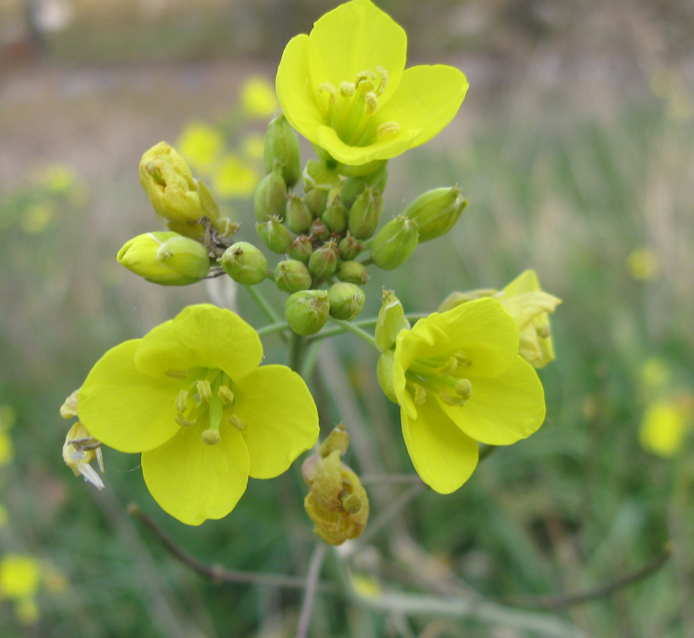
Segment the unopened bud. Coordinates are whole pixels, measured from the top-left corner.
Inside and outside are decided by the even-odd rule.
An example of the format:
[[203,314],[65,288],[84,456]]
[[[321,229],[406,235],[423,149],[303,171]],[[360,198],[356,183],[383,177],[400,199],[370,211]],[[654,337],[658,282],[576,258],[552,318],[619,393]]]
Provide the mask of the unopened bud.
[[299,181],[301,174],[300,148],[297,134],[291,126],[284,115],[280,115],[269,122],[265,138],[263,158],[266,173],[270,173],[276,165],[281,166],[282,174],[287,187],[291,188]]
[[382,193],[385,188],[388,176],[387,163],[383,163],[377,170],[367,175],[358,177],[349,177],[344,180],[340,193],[340,199],[348,209],[352,206],[357,197],[363,192],[364,188],[371,186]]
[[163,285],[186,285],[194,283],[206,277],[209,272],[210,266],[207,249],[196,241],[173,232],[154,232],[140,235],[128,241],[118,252],[117,261],[133,272],[149,281]]
[[310,236],[313,241],[319,241],[317,242],[326,241],[330,236],[330,231],[323,222],[319,219],[315,219],[312,224],[310,231]]
[[348,227],[352,235],[358,239],[368,239],[374,234],[379,222],[383,207],[382,198],[380,192],[368,186],[356,199],[349,211],[348,216]]
[[394,358],[394,350],[385,350],[378,359],[377,366],[377,380],[382,390],[388,399],[395,403],[398,402],[395,392],[393,380]]
[[414,220],[418,223],[419,242],[429,241],[448,233],[454,225],[467,205],[467,200],[461,197],[458,187],[444,187],[431,190],[419,196],[403,211],[403,215],[410,219]]
[[407,218],[402,214],[386,224],[377,234],[370,247],[370,255],[376,265],[383,270],[391,270],[399,267],[413,255],[417,247],[418,241],[417,223]]
[[313,189],[308,191],[304,197],[304,201],[314,218],[320,218],[325,210],[326,209],[329,191],[325,190]]
[[294,239],[288,249],[288,253],[291,258],[302,262],[307,263],[313,251],[313,245],[310,238],[305,235],[300,235]]
[[256,218],[261,222],[267,221],[271,216],[276,216],[282,219],[285,213],[287,198],[287,189],[286,184],[282,175],[282,167],[278,164],[274,170],[263,178],[258,185],[255,192],[254,201],[254,207]]
[[395,343],[396,338],[401,330],[410,328],[410,324],[406,318],[402,304],[392,291],[384,289],[382,305],[378,315],[375,331],[375,338],[377,346],[382,352],[390,349]]
[[341,253],[342,258],[346,260],[354,260],[364,250],[364,246],[355,237],[348,233],[339,243],[338,247]]
[[325,290],[306,290],[297,292],[289,296],[285,304],[285,317],[290,326],[297,334],[306,336],[316,334],[327,322],[329,315],[329,304],[328,295]]
[[330,304],[330,316],[342,320],[351,321],[357,317],[363,309],[365,301],[365,295],[362,289],[356,285],[351,283],[340,282],[333,285],[328,289],[328,296]]
[[140,180],[157,214],[167,221],[178,222],[196,222],[204,213],[197,187],[191,171],[187,163],[179,153],[165,142],[161,142],[144,153],[140,162],[139,168]]
[[234,280],[243,285],[254,285],[260,283],[266,278],[268,270],[268,265],[266,257],[257,247],[250,243],[246,242],[237,242],[228,248],[218,261],[226,273]]
[[306,265],[299,261],[295,260],[286,260],[278,263],[274,272],[274,277],[277,287],[284,292],[291,293],[309,289],[311,285],[312,279]]
[[286,221],[287,225],[291,231],[297,234],[302,234],[308,232],[311,226],[313,220],[313,216],[302,199],[295,195],[291,195],[287,201],[286,212]]
[[336,272],[339,255],[339,252],[334,241],[329,241],[312,253],[309,259],[308,266],[309,272],[317,279],[325,279],[332,276]]
[[366,268],[363,264],[355,261],[344,261],[338,266],[337,277],[340,281],[354,284],[362,286],[367,284],[370,278]]
[[327,207],[321,218],[321,219],[330,231],[334,232],[341,233],[347,229],[348,219],[347,210],[342,202],[336,197]]
[[309,160],[306,164],[302,176],[304,189],[308,194],[310,191],[317,190],[327,192],[340,186],[341,180],[339,174],[333,169],[328,167],[324,161],[316,160]]
[[279,254],[285,254],[288,250],[294,239],[292,234],[282,223],[279,217],[273,216],[264,222],[256,224],[256,229],[260,238],[267,247],[272,251]]
[[343,424],[339,423],[323,441],[318,448],[318,454],[324,458],[337,449],[340,455],[344,455],[349,446],[349,436]]

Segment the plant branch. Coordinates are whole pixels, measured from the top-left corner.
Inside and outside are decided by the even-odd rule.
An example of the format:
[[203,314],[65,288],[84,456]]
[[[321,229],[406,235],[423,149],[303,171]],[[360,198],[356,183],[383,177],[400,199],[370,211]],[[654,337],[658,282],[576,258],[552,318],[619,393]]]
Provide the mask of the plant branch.
[[250,295],[269,320],[276,324],[282,322],[281,318],[271,306],[263,294],[258,290],[256,286],[244,286]]
[[289,324],[286,322],[279,322],[271,324],[262,327],[257,330],[258,336],[263,337],[271,334],[280,333],[285,331],[289,329]]
[[509,599],[509,604],[525,608],[532,608],[546,610],[558,610],[594,601],[637,583],[660,570],[666,563],[672,554],[672,547],[668,542],[661,553],[656,556],[639,568],[589,591],[558,596],[543,596],[535,598],[529,598]]
[[378,347],[375,338],[371,335],[357,326],[349,322],[341,320],[335,319],[331,317],[330,320],[331,321],[339,326],[346,332],[350,332],[371,345],[378,351]]
[[306,638],[309,627],[319,579],[320,573],[326,553],[327,545],[321,541],[315,548],[311,558],[305,583],[305,592],[296,633],[296,638]]
[[[299,577],[232,570],[228,570],[218,565],[208,565],[202,562],[187,552],[171,539],[161,527],[136,504],[131,503],[127,510],[130,516],[138,519],[161,545],[175,558],[181,563],[216,584],[229,583],[241,583],[272,586],[291,589],[305,589],[307,580]],[[335,588],[332,583],[316,582],[314,587],[317,591],[326,592],[334,592]]]

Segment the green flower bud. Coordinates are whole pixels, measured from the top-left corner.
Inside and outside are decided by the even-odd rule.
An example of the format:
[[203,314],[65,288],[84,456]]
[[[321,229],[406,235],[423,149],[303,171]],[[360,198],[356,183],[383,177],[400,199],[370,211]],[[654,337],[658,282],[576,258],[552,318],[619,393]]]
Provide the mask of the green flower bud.
[[341,281],[358,285],[366,285],[370,278],[366,268],[363,264],[355,261],[342,261],[338,267],[337,274],[337,278]]
[[334,241],[329,241],[312,253],[309,259],[308,266],[309,272],[317,279],[325,279],[332,276],[336,272],[339,256],[339,252]]
[[263,178],[258,185],[255,192],[254,201],[254,208],[257,220],[262,222],[266,221],[272,216],[276,216],[282,219],[284,215],[287,201],[287,189],[286,184],[282,175],[282,167],[278,164],[274,170]]
[[306,266],[298,260],[286,260],[278,263],[274,272],[274,276],[277,287],[284,292],[291,293],[309,289],[312,282],[311,276]]
[[394,344],[397,336],[401,330],[410,328],[410,324],[406,318],[402,304],[392,291],[384,289],[382,305],[378,315],[375,331],[375,338],[378,348],[383,352],[389,350]]
[[268,263],[266,257],[257,247],[250,243],[246,242],[237,242],[228,248],[218,261],[226,273],[234,280],[243,285],[254,285],[260,283],[266,278],[268,271]]
[[382,353],[377,362],[377,380],[382,390],[388,399],[395,403],[398,402],[394,389],[393,378],[394,354],[394,350],[387,350]]
[[360,165],[350,165],[339,163],[336,168],[336,171],[341,175],[349,177],[356,177],[369,175],[379,170],[386,162],[386,160],[373,160],[373,161]]
[[307,263],[313,251],[313,245],[309,237],[305,235],[301,235],[296,237],[288,249],[288,253],[291,258],[302,262],[303,263]]
[[272,216],[265,222],[256,224],[256,229],[259,236],[265,245],[272,251],[279,254],[285,254],[288,250],[293,241],[293,235],[282,223],[280,219],[276,216]]
[[329,312],[332,317],[343,320],[351,321],[357,317],[363,309],[365,301],[365,295],[362,289],[355,284],[347,283],[337,283],[328,288],[328,296],[330,304],[330,308]]
[[340,193],[340,199],[348,209],[352,206],[357,197],[362,193],[365,187],[371,186],[382,193],[385,188],[388,176],[387,167],[387,163],[383,163],[376,171],[367,175],[359,177],[349,177],[344,180]]
[[369,239],[374,233],[378,225],[383,207],[382,198],[380,192],[368,186],[356,199],[349,211],[348,216],[348,227],[352,235],[358,239]]
[[364,250],[364,246],[354,237],[349,233],[340,241],[338,246],[342,257],[346,260],[353,260]]
[[320,218],[325,210],[326,209],[329,191],[316,189],[312,189],[307,192],[303,199],[314,218]]
[[327,207],[321,218],[321,219],[330,231],[340,233],[344,232],[347,228],[348,219],[347,216],[347,211],[343,203],[336,197]]
[[313,216],[304,202],[297,196],[291,195],[287,201],[286,210],[286,221],[287,225],[291,231],[297,234],[302,234],[308,232],[311,226],[313,220]]
[[301,175],[300,147],[297,134],[288,122],[284,115],[280,115],[269,122],[265,138],[263,158],[266,173],[272,172],[276,165],[280,166],[286,187],[292,188],[298,182]]
[[163,285],[186,285],[194,283],[206,277],[209,272],[210,266],[207,249],[198,242],[174,232],[154,232],[140,235],[128,241],[118,252],[117,261],[133,272],[149,281]]
[[327,192],[340,186],[341,180],[339,175],[335,170],[328,167],[324,161],[316,160],[309,160],[306,164],[302,177],[304,189],[307,193],[313,190],[318,190]]
[[198,189],[189,166],[180,154],[165,142],[160,142],[143,154],[139,167],[140,180],[157,214],[165,220],[175,222],[194,222],[200,219],[204,213],[199,194]]
[[399,267],[413,255],[418,243],[418,237],[417,222],[400,215],[386,224],[377,234],[370,247],[370,254],[376,266],[384,270],[391,270]]
[[312,224],[310,231],[310,236],[313,241],[317,241],[319,242],[328,240],[330,236],[330,231],[323,222],[319,219],[315,219]]
[[285,317],[290,326],[297,334],[306,336],[316,334],[327,322],[329,315],[329,303],[327,291],[321,290],[306,290],[293,293],[287,300],[285,304]]
[[419,237],[419,242],[429,241],[448,233],[452,228],[467,205],[467,200],[463,199],[457,187],[442,187],[425,192],[414,200],[403,212],[406,217],[417,221]]

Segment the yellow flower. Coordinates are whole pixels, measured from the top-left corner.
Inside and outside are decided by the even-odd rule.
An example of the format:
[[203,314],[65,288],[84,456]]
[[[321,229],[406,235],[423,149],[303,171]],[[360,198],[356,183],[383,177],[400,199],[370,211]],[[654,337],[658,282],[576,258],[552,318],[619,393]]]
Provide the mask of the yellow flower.
[[6,554],[0,560],[0,596],[17,600],[34,596],[38,589],[40,577],[39,563],[30,556],[19,554]]
[[203,122],[194,121],[189,123],[182,132],[177,146],[179,152],[190,161],[201,164],[203,168],[208,167],[218,161],[224,146],[224,137],[220,131],[213,127]]
[[656,252],[648,248],[639,248],[634,250],[629,254],[627,262],[629,269],[633,278],[642,281],[650,280],[656,277],[660,268],[660,263]]
[[[508,445],[527,437],[537,430],[545,418],[544,390],[533,367],[518,355],[519,335],[517,323],[496,299],[482,298],[460,305],[442,314],[434,313],[416,323],[412,330],[402,330],[397,336],[394,351],[387,351],[381,357],[385,362],[392,356],[392,389],[385,392],[400,405],[402,430],[409,454],[421,479],[439,493],[449,493],[459,488],[471,475],[478,461],[478,442],[491,445]],[[391,366],[379,361],[380,373]]]
[[221,160],[213,172],[211,177],[212,185],[216,193],[225,198],[247,198],[253,194],[260,179],[260,174],[249,162],[245,162],[234,153],[228,153]]
[[360,166],[376,160],[387,160],[424,143],[440,132],[457,113],[468,87],[465,76],[457,69],[445,65],[405,67],[407,42],[406,32],[369,0],[352,0],[332,10],[317,21],[309,35],[303,34],[294,37],[285,48],[277,73],[276,86],[281,107],[292,126],[315,145],[323,149],[337,161],[350,166]]
[[258,367],[264,354],[258,333],[234,313],[208,304],[187,307],[176,317],[151,330],[144,338],[127,341],[108,351],[92,369],[78,395],[79,416],[93,437],[122,452],[142,452],[143,477],[151,494],[164,510],[186,524],[198,525],[207,519],[221,519],[232,510],[246,489],[248,478],[272,478],[287,470],[296,457],[314,444],[318,436],[318,416],[311,394],[300,376],[281,364]]
[[252,117],[264,118],[272,115],[278,108],[277,100],[271,84],[264,76],[252,76],[245,81],[242,86],[240,92],[240,100],[242,108],[245,114]]
[[674,457],[681,447],[691,423],[693,408],[692,398],[684,395],[653,402],[648,407],[643,417],[639,434],[640,443],[643,448],[663,458],[669,458]]

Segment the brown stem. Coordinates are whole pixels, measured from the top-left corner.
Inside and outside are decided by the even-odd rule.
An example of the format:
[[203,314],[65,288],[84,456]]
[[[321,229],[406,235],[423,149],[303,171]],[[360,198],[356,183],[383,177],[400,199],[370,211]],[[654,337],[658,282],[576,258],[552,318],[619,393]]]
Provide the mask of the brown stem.
[[[304,589],[306,585],[306,579],[298,577],[264,573],[228,570],[218,565],[208,565],[200,561],[175,543],[154,520],[141,510],[137,504],[132,503],[128,507],[128,514],[141,521],[148,530],[169,553],[180,562],[211,581],[218,584],[230,582],[265,585],[294,589]],[[315,585],[317,591],[326,592],[333,592],[337,590],[333,584],[319,581]]]
[[587,603],[596,600],[634,584],[655,573],[663,567],[672,554],[672,547],[668,542],[662,552],[639,568],[616,579],[589,591],[559,596],[544,596],[532,598],[511,599],[509,603],[520,607],[547,610],[556,610]]

